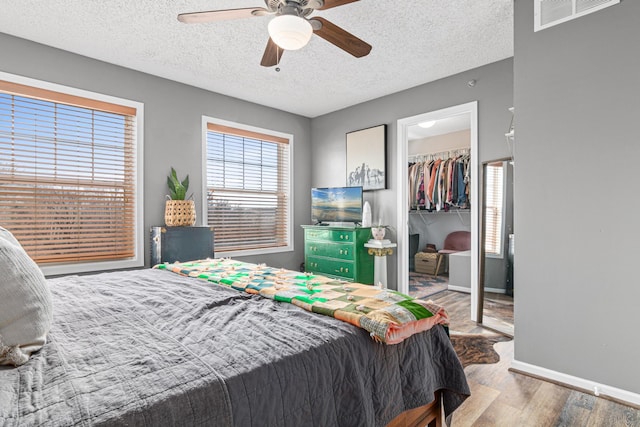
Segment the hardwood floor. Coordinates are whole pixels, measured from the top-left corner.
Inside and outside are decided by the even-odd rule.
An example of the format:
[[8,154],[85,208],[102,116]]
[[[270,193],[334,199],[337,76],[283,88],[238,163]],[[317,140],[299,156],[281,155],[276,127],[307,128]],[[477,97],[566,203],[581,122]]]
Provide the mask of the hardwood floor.
[[[471,365],[464,369],[473,395],[454,413],[451,427],[479,426],[502,427],[545,427],[549,426],[578,427],[640,427],[640,410],[608,400],[514,372],[508,371],[513,357],[513,340],[497,343],[494,347],[501,357],[500,363],[484,365]],[[494,333],[479,326],[469,318],[470,295],[451,291],[446,291],[435,295],[430,299],[446,308],[450,317],[450,330],[467,333]]]
[[502,294],[489,292],[485,292],[484,297],[483,324],[488,327],[506,334],[510,336],[514,336],[514,322],[513,313],[514,307],[513,300],[513,296]]

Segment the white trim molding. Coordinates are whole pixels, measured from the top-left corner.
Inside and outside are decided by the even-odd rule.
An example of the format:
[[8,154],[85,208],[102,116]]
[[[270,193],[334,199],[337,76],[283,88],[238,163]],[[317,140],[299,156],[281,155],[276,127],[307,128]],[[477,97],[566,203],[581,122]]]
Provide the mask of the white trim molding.
[[[462,286],[448,285],[448,290],[467,293],[471,293],[471,288]],[[488,292],[500,294],[506,294],[506,289],[500,288],[489,288],[485,287],[485,292]]]
[[77,88],[69,86],[12,74],[0,71],[0,79],[15,83],[84,98],[127,106],[136,110],[135,122],[136,124],[133,138],[135,142],[135,150],[136,178],[134,239],[135,243],[134,256],[128,259],[69,263],[59,263],[50,265],[39,266],[45,276],[106,271],[111,270],[144,267],[144,242],[147,235],[144,226],[144,103],[97,92]]
[[470,124],[471,174],[470,196],[472,201],[470,212],[471,246],[470,278],[471,288],[465,291],[471,293],[470,319],[475,321],[477,317],[478,280],[479,228],[479,208],[476,204],[478,191],[478,100],[397,120],[397,177],[398,181],[397,202],[397,257],[398,261],[397,284],[397,291],[406,294],[410,291],[408,282],[409,274],[408,215],[408,182],[407,178],[408,168],[408,128],[422,122],[442,119],[461,114],[469,114]]
[[511,364],[511,370],[518,373],[528,374],[537,377],[565,385],[596,396],[611,398],[615,400],[635,405],[640,405],[640,394],[635,393],[589,380],[577,377],[545,368],[519,361],[513,360]]
[[[534,32],[542,30],[580,17],[620,3],[621,0],[564,0],[560,1],[556,0],[534,0]],[[548,7],[542,7],[546,3]]]
[[291,252],[295,250],[294,245],[295,236],[294,229],[294,211],[295,207],[294,192],[294,135],[290,133],[286,133],[274,130],[203,115],[201,120],[202,144],[202,179],[201,192],[203,201],[201,204],[201,215],[203,225],[208,225],[207,179],[207,135],[209,123],[273,136],[283,138],[288,140],[288,150],[289,162],[288,166],[289,204],[287,211],[288,235],[288,242],[287,246],[256,249],[247,249],[232,251],[226,251],[220,254],[227,257],[237,257],[269,254],[276,253]]

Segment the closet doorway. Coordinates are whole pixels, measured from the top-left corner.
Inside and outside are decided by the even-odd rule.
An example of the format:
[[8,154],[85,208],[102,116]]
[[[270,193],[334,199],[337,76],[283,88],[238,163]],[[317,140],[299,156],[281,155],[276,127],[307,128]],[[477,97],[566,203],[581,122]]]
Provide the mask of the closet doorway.
[[[397,229],[398,253],[398,291],[409,294],[410,269],[415,272],[417,262],[424,268],[431,268],[429,262],[441,260],[440,268],[433,271],[436,278],[448,288],[448,276],[441,273],[446,269],[447,255],[441,257],[424,252],[428,245],[435,245],[437,251],[445,248],[444,241],[451,232],[466,231],[469,250],[455,255],[449,262],[455,270],[455,280],[461,283],[452,283],[450,289],[471,292],[470,318],[476,321],[478,305],[478,256],[479,252],[478,213],[478,178],[477,155],[478,151],[477,112],[477,101],[398,120],[397,135],[397,164],[399,188],[398,195]],[[446,192],[442,186],[439,191],[430,186],[423,187],[425,192],[432,191],[421,200],[420,186],[409,179],[410,161],[429,164],[433,173],[433,160],[443,159],[437,163],[452,165],[456,160],[460,166],[466,155],[468,160],[466,164],[466,200],[459,191],[462,180],[455,183],[451,176],[450,184],[456,187],[456,198],[452,197],[452,187],[447,187],[449,196],[445,199]],[[450,133],[449,137],[431,138],[438,133],[436,126],[440,128],[440,135]],[[423,252],[415,259],[415,252]],[[450,131],[442,132],[447,126]],[[450,168],[451,175],[455,169]]]

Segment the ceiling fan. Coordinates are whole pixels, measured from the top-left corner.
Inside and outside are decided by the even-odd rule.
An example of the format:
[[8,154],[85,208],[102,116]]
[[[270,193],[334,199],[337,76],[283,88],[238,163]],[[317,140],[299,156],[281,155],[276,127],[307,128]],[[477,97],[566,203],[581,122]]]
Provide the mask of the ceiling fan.
[[280,61],[284,50],[298,50],[307,44],[313,33],[357,58],[368,55],[372,47],[367,43],[343,29],[321,17],[308,17],[316,10],[325,10],[351,3],[360,0],[265,0],[266,8],[261,7],[232,9],[185,13],[178,15],[178,21],[185,23],[202,23],[270,15],[276,15],[268,24],[269,39],[261,61],[262,66],[269,67],[277,65]]

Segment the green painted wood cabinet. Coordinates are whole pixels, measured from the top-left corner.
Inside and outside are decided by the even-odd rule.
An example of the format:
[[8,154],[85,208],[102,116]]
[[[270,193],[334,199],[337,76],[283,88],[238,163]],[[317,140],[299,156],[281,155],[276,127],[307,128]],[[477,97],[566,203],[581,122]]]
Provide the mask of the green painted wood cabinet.
[[338,279],[366,284],[373,284],[374,274],[374,259],[363,245],[371,238],[370,228],[349,228],[305,225],[304,230],[305,252],[305,271],[320,274]]

